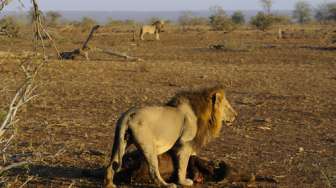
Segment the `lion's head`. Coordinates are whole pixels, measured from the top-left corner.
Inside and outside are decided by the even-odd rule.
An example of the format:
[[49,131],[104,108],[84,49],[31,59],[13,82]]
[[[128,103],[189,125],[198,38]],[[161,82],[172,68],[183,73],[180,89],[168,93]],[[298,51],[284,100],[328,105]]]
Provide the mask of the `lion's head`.
[[183,92],[179,93],[168,102],[167,104],[171,106],[177,106],[188,101],[197,117],[197,123],[198,127],[197,134],[194,141],[195,148],[200,148],[206,144],[211,141],[212,138],[219,136],[223,122],[227,125],[231,125],[237,116],[237,112],[233,108],[227,99],[224,91],[223,87],[216,87],[193,92]]
[[163,20],[157,20],[159,21],[155,21],[152,25],[156,27],[156,29],[160,32],[162,32],[164,28],[164,24],[165,24]]
[[237,115],[237,113],[233,108],[229,102],[226,97],[223,89],[217,88],[219,89],[215,89],[210,93],[209,97],[211,97],[211,104],[212,104],[214,109],[213,111],[219,114],[215,117],[221,117],[221,121],[225,123],[227,125],[232,125]]

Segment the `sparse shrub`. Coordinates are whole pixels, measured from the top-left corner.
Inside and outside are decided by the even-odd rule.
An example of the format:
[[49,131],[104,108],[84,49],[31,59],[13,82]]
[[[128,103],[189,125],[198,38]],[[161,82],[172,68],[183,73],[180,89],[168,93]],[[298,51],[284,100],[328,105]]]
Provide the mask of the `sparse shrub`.
[[212,12],[211,16],[209,17],[210,21],[210,24],[213,29],[219,31],[225,31],[229,32],[234,30],[236,27],[236,26],[233,22],[230,17],[227,16],[225,12],[221,7],[217,6],[210,8],[210,12]]
[[261,30],[264,31],[270,27],[271,27],[271,24],[272,26],[274,19],[273,21],[272,15],[268,15],[262,12],[259,12],[257,15],[251,18],[251,24],[255,26],[256,28]]
[[54,11],[50,11],[46,13],[46,23],[51,26],[55,26],[58,25],[59,21],[62,16],[59,12]]
[[181,26],[185,29],[188,26],[195,26],[206,25],[208,24],[208,20],[206,18],[202,17],[200,17],[194,16],[192,12],[188,11],[187,12],[183,12],[181,16],[179,17],[178,21]]
[[133,20],[124,20],[126,21],[120,20],[115,20],[112,18],[108,18],[108,21],[106,22],[106,26],[119,26],[126,25],[131,26],[136,25],[136,22]]
[[236,13],[235,11],[231,17],[232,21],[236,24],[244,24],[245,22],[245,18],[244,14],[240,11],[236,11]]
[[178,19],[178,23],[183,27],[190,25],[190,23],[193,17],[194,17],[192,12],[190,11],[185,11],[187,12],[183,12],[182,14]]
[[133,20],[128,19],[123,22],[127,25],[134,25],[137,23]]
[[272,23],[277,24],[290,24],[292,22],[290,17],[289,16],[279,15],[270,15],[272,19]]
[[97,23],[94,19],[87,17],[83,17],[80,23],[81,26],[84,31],[90,30],[93,26],[97,24]]
[[123,24],[123,22],[119,20],[114,20],[113,18],[109,17],[105,25],[108,26],[118,26]]
[[302,24],[311,21],[311,15],[312,9],[311,11],[311,6],[308,2],[302,1],[298,1],[295,6],[295,9],[293,13],[293,18],[297,20],[298,22]]
[[0,33],[1,33],[8,36],[9,37],[18,37],[19,35],[20,29],[21,31],[21,26],[15,18],[11,16],[6,16],[0,20]]

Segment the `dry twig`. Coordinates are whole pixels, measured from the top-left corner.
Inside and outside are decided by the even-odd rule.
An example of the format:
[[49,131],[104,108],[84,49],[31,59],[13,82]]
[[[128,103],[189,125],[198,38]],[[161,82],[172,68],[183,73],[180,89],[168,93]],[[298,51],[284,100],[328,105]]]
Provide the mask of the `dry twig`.
[[[20,66],[22,70],[25,75],[25,79],[22,84],[18,88],[15,94],[10,103],[5,117],[1,123],[0,121],[0,139],[2,139],[7,131],[17,122],[16,117],[18,110],[25,104],[33,99],[37,96],[33,94],[36,88],[35,83],[35,79],[39,71],[45,63],[34,63],[26,58]],[[41,19],[40,11],[37,4],[36,0],[32,0],[34,11],[34,23],[33,21],[35,40],[34,39],[35,49],[35,57],[37,57],[38,41],[41,41],[43,50],[44,57],[43,62],[46,62],[47,60],[45,52],[45,44],[42,35],[46,35],[52,43],[59,57],[58,50],[54,42],[42,24]],[[24,160],[23,162],[14,163],[4,167],[0,167],[0,175],[4,172],[11,169],[27,164]],[[9,138],[2,142],[5,144],[3,149],[0,150],[3,152],[8,148],[10,142],[15,137],[12,134]],[[0,11],[8,4],[12,1],[10,0],[0,0]],[[22,187],[34,178],[30,176],[25,183],[20,187]],[[21,0],[18,1],[22,3]]]

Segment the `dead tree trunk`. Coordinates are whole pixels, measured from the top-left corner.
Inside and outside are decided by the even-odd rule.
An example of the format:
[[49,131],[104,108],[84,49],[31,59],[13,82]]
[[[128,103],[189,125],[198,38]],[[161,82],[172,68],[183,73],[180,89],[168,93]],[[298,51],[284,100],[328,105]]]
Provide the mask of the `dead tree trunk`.
[[89,60],[88,53],[89,49],[88,44],[89,42],[93,37],[94,32],[101,26],[97,25],[93,27],[90,32],[89,35],[83,44],[81,48],[74,49],[73,51],[63,52],[60,53],[60,59],[65,59],[69,60],[69,59],[73,60],[74,59],[78,56],[83,56],[87,59],[85,60]]
[[82,49],[83,50],[88,48],[88,44],[91,39],[92,39],[94,32],[101,26],[97,25],[95,26],[91,29],[91,30],[89,35],[86,40],[82,46],[81,50]]

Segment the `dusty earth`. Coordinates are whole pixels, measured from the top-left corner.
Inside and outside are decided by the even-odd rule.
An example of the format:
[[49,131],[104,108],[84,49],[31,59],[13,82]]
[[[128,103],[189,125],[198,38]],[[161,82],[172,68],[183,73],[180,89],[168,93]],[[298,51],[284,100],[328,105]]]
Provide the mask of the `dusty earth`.
[[[162,104],[179,91],[206,87],[220,84],[225,86],[228,98],[235,109],[239,112],[239,116],[233,127],[223,127],[221,135],[217,140],[209,144],[200,155],[213,160],[223,160],[235,168],[243,172],[272,177],[277,180],[278,184],[266,185],[260,184],[259,187],[336,187],[336,47],[322,41],[322,32],[335,26],[309,26],[287,28],[288,36],[281,40],[276,40],[276,30],[261,32],[251,29],[240,29],[232,33],[197,30],[187,32],[171,29],[162,33],[160,41],[154,41],[153,37],[144,42],[132,41],[132,33],[125,29],[102,28],[94,37],[91,46],[113,49],[146,60],[142,62],[129,62],[120,58],[98,53],[90,53],[90,62],[83,59],[60,62],[51,57],[49,63],[42,68],[38,77],[37,98],[22,109],[19,113],[19,122],[14,125],[15,137],[8,149],[2,153],[7,164],[20,161],[29,161],[30,165],[9,171],[2,175],[3,186],[18,187],[30,178],[25,187],[102,187],[102,177],[88,177],[83,171],[99,171],[107,164],[111,150],[115,123],[119,115],[132,106]],[[7,107],[17,88],[22,81],[23,75],[19,68],[19,61],[14,57],[0,57],[0,117],[4,115]],[[54,29],[58,34],[56,42],[61,50],[69,50],[78,47],[85,37],[85,33],[75,29],[64,30]],[[0,50],[18,54],[25,50],[31,50],[31,37],[27,34],[18,39],[0,38]],[[227,187],[220,183],[211,183],[200,187]],[[225,49],[209,49],[212,44],[223,44]],[[48,46],[48,53],[52,54],[52,48]]]

